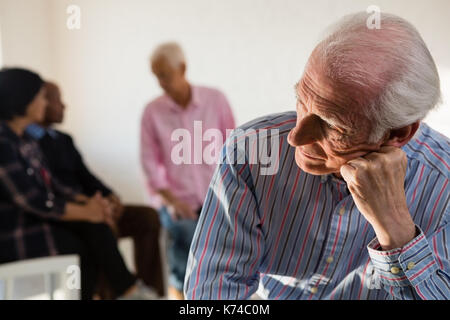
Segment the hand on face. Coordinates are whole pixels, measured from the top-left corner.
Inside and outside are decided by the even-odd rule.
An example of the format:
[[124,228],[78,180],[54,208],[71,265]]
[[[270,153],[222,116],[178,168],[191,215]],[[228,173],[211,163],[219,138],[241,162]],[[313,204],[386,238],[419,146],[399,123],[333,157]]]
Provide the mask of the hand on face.
[[399,148],[410,140],[418,128],[419,122],[388,131],[377,143],[370,143],[374,123],[361,110],[361,104],[345,86],[341,87],[328,77],[312,55],[302,79],[296,87],[298,99],[297,108],[297,122],[295,128],[289,133],[288,142],[296,148],[295,158],[299,167],[306,172],[319,175],[334,173],[343,176],[358,208],[374,229],[383,248],[393,248],[404,245],[415,236],[415,226],[407,208],[404,186],[407,161],[404,152]]
[[288,135],[288,143],[296,148],[295,159],[299,167],[306,172],[319,175],[339,172],[340,167],[348,161],[379,149],[381,143],[368,143],[371,127],[371,123],[355,104],[351,98],[338,88],[334,88],[332,83],[314,69],[314,64],[309,64],[304,76],[296,86],[297,104],[297,123]]
[[357,207],[374,229],[380,243],[385,250],[402,246],[414,238],[415,234],[415,225],[412,219],[407,206],[404,186],[407,164],[407,159],[405,154],[400,148],[389,146],[382,146],[379,151],[370,153],[363,157],[360,157],[349,161],[341,167],[340,172],[345,181]]

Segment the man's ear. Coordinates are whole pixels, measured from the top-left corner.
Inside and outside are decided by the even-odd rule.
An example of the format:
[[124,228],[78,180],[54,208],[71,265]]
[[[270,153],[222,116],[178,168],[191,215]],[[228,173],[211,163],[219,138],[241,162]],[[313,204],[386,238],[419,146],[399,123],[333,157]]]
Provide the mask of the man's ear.
[[400,128],[391,130],[388,139],[383,145],[388,146],[394,146],[399,148],[403,146],[409,142],[415,134],[417,131],[420,125],[420,121],[417,121],[407,126]]

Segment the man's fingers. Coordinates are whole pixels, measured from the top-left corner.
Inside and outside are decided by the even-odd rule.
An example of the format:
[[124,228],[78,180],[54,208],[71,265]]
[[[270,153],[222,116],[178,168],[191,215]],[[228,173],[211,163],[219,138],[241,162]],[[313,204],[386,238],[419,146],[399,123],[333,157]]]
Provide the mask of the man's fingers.
[[198,216],[197,215],[194,211],[190,210],[190,219],[192,220],[196,220]]
[[196,217],[195,213],[191,210],[189,209],[185,209],[185,211],[184,209],[182,213],[181,211],[181,218],[185,219],[189,219],[192,220],[196,218]]
[[378,152],[381,153],[390,153],[397,150],[398,149],[402,150],[400,148],[393,146],[383,145],[385,146],[381,146]]
[[368,166],[368,162],[367,159],[361,157],[350,160],[346,164],[351,166],[356,169],[361,168],[359,169],[363,169],[367,167]]
[[172,219],[172,220],[176,221],[180,218],[178,216],[179,214],[175,208],[174,206],[168,206],[167,209],[167,211]]
[[340,171],[341,174],[344,179],[347,183],[352,183],[354,179],[354,171],[356,170],[352,165],[348,164],[345,164],[341,166]]

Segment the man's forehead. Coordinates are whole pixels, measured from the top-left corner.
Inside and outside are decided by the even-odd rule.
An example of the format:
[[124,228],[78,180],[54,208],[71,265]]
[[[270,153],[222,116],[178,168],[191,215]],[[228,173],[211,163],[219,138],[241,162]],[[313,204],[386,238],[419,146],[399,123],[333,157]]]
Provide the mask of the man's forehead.
[[361,101],[357,97],[363,94],[362,92],[355,92],[356,89],[347,84],[341,82],[330,78],[327,74],[326,66],[315,59],[310,58],[306,66],[303,74],[296,87],[296,93],[300,96],[303,94],[309,94],[311,99],[313,97],[322,99],[338,106],[342,106],[347,109],[351,108],[355,111],[361,108]]
[[308,86],[302,80],[297,83],[295,87],[299,101],[311,112],[317,115],[324,121],[333,126],[344,129],[347,133],[352,132],[358,127],[358,123],[366,117],[361,111],[356,109],[342,100],[338,100],[331,97],[324,98],[314,92],[315,91],[308,90]]
[[152,69],[167,71],[174,71],[178,68],[173,67],[168,58],[164,56],[161,56],[154,60],[151,65]]

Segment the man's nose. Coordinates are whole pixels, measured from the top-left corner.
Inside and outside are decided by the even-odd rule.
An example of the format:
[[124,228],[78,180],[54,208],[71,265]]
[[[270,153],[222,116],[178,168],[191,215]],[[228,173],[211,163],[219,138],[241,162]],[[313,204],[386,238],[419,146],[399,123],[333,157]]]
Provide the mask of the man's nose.
[[315,115],[307,115],[301,119],[291,131],[289,135],[288,141],[290,145],[294,146],[298,146],[310,144],[316,141],[321,139],[320,118]]

